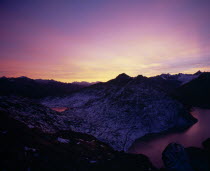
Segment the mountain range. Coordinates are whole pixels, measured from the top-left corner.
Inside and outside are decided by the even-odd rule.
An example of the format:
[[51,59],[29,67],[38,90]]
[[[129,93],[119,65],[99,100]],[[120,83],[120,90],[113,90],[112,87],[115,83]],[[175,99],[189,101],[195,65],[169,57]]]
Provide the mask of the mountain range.
[[33,79],[27,78],[28,77],[9,78],[5,77],[1,77],[0,80],[0,95],[8,96],[9,95],[13,95],[31,98],[36,99],[43,98],[49,96],[62,96],[67,95],[71,93],[87,86],[92,85],[90,82],[90,84],[86,83],[87,84],[73,83],[66,83],[60,82],[53,80]]
[[170,94],[173,90],[191,80],[199,77],[199,74],[187,75],[182,74],[174,75],[163,75],[148,78],[141,75],[134,77],[130,77],[125,74],[121,74],[114,79],[104,83],[99,83],[88,87],[64,97],[46,98],[42,100],[42,104],[49,107],[66,107],[70,110],[65,110],[62,114],[66,116],[65,120],[70,122],[69,123],[68,127],[75,131],[86,133],[94,136],[103,142],[105,142],[117,150],[122,150],[126,151],[136,139],[150,133],[155,133],[175,128],[182,128],[190,126],[197,121],[188,112],[182,103],[175,99]]
[[[2,119],[1,136],[6,140],[2,142],[2,147],[11,144],[10,139],[14,142],[16,132],[20,136],[23,149],[19,149],[20,145],[19,142],[14,145],[15,150],[20,150],[20,155],[33,152],[33,161],[36,160],[36,147],[41,152],[39,160],[47,157],[51,162],[56,159],[57,152],[67,148],[67,151],[77,154],[76,160],[70,159],[75,164],[77,160],[87,164],[82,165],[93,168],[91,163],[99,163],[105,166],[111,166],[117,163],[116,167],[121,168],[122,160],[130,160],[132,157],[131,163],[135,164],[136,157],[139,158],[141,167],[145,166],[144,170],[156,170],[143,156],[126,156],[125,153],[119,153],[116,151],[126,151],[136,139],[148,134],[161,132],[174,129],[183,129],[188,127],[195,123],[196,119],[191,116],[189,109],[194,106],[210,108],[210,72],[199,72],[192,74],[163,74],[149,78],[141,75],[132,78],[124,73],[109,81],[86,84],[81,83],[63,83],[52,80],[34,80],[26,77],[12,78],[8,78],[4,77],[0,78],[0,111]],[[31,140],[30,136],[35,136],[37,140],[37,145],[34,144],[30,145]],[[66,107],[66,111],[58,112],[52,109]],[[99,144],[91,150],[93,144],[93,140]],[[102,153],[104,157],[98,159],[98,153]],[[26,132],[26,137],[19,130],[14,133],[16,129]],[[89,145],[84,147],[80,146],[81,142]],[[63,156],[67,162],[68,153]],[[50,148],[48,152],[41,150]],[[64,168],[69,166],[64,162]],[[47,164],[48,169],[51,170],[51,166]],[[47,142],[51,146],[44,146]],[[9,129],[12,134],[7,134]],[[83,155],[86,148],[87,154]],[[1,152],[7,149],[1,148]],[[61,168],[62,162],[58,164]],[[34,132],[38,128],[38,133]],[[59,143],[65,145],[58,146]],[[52,147],[52,153],[49,152]],[[89,156],[95,156],[93,159]],[[53,156],[51,159],[48,155]],[[98,148],[98,146],[106,148]]]
[[[34,80],[26,77],[12,78],[1,77],[0,81],[1,95],[8,95],[1,98],[1,107],[6,109],[12,114],[14,118],[19,120],[32,127],[38,127],[45,132],[55,132],[59,130],[71,130],[88,134],[95,136],[99,140],[108,144],[117,150],[121,150],[126,151],[132,144],[135,140],[147,134],[160,132],[176,128],[184,128],[189,126],[197,121],[189,113],[189,111],[185,104],[189,104],[185,97],[189,97],[190,91],[192,92],[200,82],[207,87],[199,89],[204,93],[208,87],[209,73],[202,73],[200,71],[194,74],[179,74],[173,75],[167,74],[163,74],[153,77],[147,77],[140,75],[136,77],[131,77],[123,73],[119,75],[114,79],[107,82],[100,82],[92,85],[86,86],[73,83],[63,83],[52,80]],[[67,110],[58,114],[49,108],[59,108],[65,107]],[[34,99],[37,101],[26,99],[28,98]],[[198,93],[201,97],[203,93]],[[22,98],[17,97],[20,94]],[[192,105],[197,106],[194,102]],[[197,100],[201,103],[203,101]],[[37,102],[42,104],[36,104]]]

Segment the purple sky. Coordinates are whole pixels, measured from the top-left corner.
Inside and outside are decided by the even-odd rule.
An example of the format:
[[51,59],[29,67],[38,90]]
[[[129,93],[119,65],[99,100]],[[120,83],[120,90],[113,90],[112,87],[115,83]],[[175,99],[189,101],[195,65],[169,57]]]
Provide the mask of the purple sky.
[[27,0],[23,1],[19,0],[0,0],[0,76],[27,76],[33,78],[37,78],[52,79],[69,82],[74,81],[105,81],[114,77],[123,72],[133,76],[140,74],[149,76],[164,73],[176,73],[180,72],[191,73],[200,70],[210,71],[210,0],[102,0]]

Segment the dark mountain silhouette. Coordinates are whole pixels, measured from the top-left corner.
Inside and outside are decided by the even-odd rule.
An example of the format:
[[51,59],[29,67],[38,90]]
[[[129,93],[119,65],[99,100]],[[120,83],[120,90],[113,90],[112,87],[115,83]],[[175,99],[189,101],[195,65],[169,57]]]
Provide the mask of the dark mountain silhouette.
[[193,74],[183,74],[181,73],[172,75],[170,74],[162,74],[154,77],[150,77],[150,79],[158,83],[159,87],[163,90],[169,93],[171,93],[177,88],[189,82],[198,77],[199,77],[199,75],[203,72],[199,71]]
[[[91,86],[96,84],[100,84],[100,82],[94,82],[90,83],[86,82],[81,82],[65,83],[53,80],[36,79],[32,79],[22,76],[23,77],[13,78],[1,77],[0,80],[0,95],[15,95],[24,97],[35,98],[37,99],[52,96],[63,96],[68,95],[85,87]],[[162,74],[158,76],[147,79],[147,81],[150,81],[150,84],[156,84],[160,87],[159,88],[164,90],[170,92],[184,83],[186,83],[199,76],[202,72],[198,71],[197,73],[193,74],[178,74],[174,75],[166,74]],[[132,79],[134,79],[124,73],[119,75],[117,78],[109,81],[115,84],[122,84],[127,81]],[[145,79],[148,77],[144,77],[139,75],[136,79]]]
[[186,84],[185,84],[178,88],[173,92],[174,97],[175,97],[184,103],[190,106],[195,106],[199,107],[210,108],[210,72],[205,72],[207,73],[202,73],[199,77]]
[[50,96],[62,96],[67,95],[78,90],[87,86],[89,85],[74,84],[70,83],[65,83],[52,80],[46,80],[38,79],[36,80],[25,77],[11,78],[1,77],[0,80],[0,95],[7,95],[5,96],[11,95],[15,95],[24,97],[35,98],[42,98]]

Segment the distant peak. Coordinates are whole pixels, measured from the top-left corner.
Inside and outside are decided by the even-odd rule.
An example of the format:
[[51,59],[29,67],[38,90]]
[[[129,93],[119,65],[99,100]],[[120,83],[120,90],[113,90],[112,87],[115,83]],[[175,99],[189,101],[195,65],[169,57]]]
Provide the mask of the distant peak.
[[138,79],[145,78],[143,75],[138,75],[136,78]]
[[171,74],[169,73],[163,73],[159,76],[171,76]]
[[143,81],[147,79],[148,78],[142,75],[137,75],[139,76],[135,77],[135,80],[138,81]]
[[194,72],[194,75],[199,75],[203,73],[199,70],[199,72],[198,70],[195,74]]
[[131,78],[131,77],[124,73],[120,74],[115,78],[118,79],[127,79]]
[[88,86],[93,85],[101,82],[98,81],[94,82],[89,82],[83,81],[79,82],[75,81],[76,82],[72,82],[72,84],[79,85]]
[[6,76],[2,76],[1,78],[0,76],[0,79],[7,79],[7,77]]
[[31,79],[25,76],[21,76],[16,78],[23,79]]

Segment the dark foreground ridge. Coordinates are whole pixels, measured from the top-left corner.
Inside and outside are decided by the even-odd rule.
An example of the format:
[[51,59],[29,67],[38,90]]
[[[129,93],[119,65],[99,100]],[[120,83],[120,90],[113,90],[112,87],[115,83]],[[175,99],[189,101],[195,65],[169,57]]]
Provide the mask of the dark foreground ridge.
[[203,142],[203,148],[201,149],[202,148],[193,147],[185,148],[181,145],[176,143],[173,143],[169,144],[163,152],[162,154],[162,158],[164,162],[166,169],[166,171],[209,171],[210,169],[210,138]]
[[166,171],[210,171],[210,138],[203,142],[203,149],[193,147],[185,148],[181,144],[172,143],[167,146],[163,153],[163,160],[166,168],[156,169],[146,156],[141,154],[127,154],[123,152],[114,151],[111,147],[99,141],[92,136],[71,131],[62,131],[50,134],[43,132],[36,128],[29,128],[24,124],[10,117],[7,113],[0,111],[0,147],[1,157],[0,170],[19,170],[23,171],[30,170],[34,171],[43,170],[79,170],[77,171],[91,170],[95,171],[100,170],[113,170],[138,171],[155,171],[159,170]]
[[34,171],[43,170],[91,170],[130,170],[154,171],[156,170],[147,157],[141,154],[137,155],[114,151],[111,147],[99,141],[92,136],[86,134],[78,133],[71,131],[62,131],[52,134],[44,133],[38,129],[34,128],[29,128],[24,124],[16,120],[9,117],[7,113],[0,111],[0,149],[1,157],[0,170],[19,170],[23,171],[30,170]]

